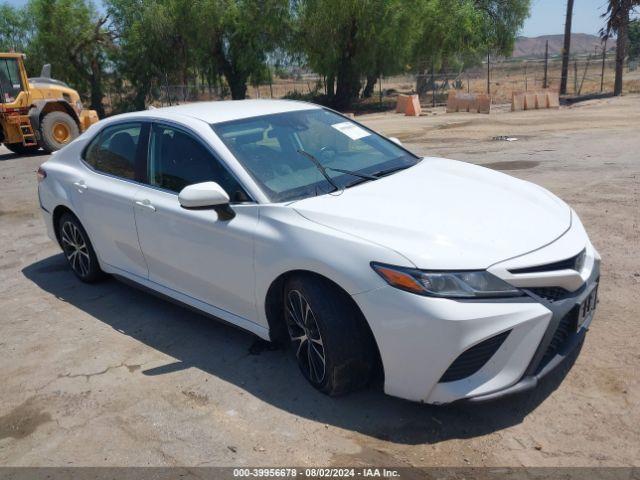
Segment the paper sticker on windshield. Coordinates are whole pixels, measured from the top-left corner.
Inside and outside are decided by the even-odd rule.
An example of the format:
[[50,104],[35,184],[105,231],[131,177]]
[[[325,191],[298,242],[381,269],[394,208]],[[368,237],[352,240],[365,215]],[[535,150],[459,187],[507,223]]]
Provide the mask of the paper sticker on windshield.
[[350,122],[340,122],[342,123],[333,124],[332,127],[339,131],[353,140],[357,140],[370,135],[370,133],[365,130],[357,125]]

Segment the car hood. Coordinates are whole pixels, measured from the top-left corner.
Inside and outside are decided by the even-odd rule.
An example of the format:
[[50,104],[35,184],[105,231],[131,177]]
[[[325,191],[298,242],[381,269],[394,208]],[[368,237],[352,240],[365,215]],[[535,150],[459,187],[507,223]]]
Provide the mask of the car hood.
[[396,251],[416,266],[423,269],[483,269],[501,261],[530,252],[551,243],[569,229],[571,222],[571,209],[562,201],[541,187],[489,169],[462,162],[438,158],[425,158],[415,166],[384,178],[349,188],[338,194],[329,194],[297,201],[291,205],[299,214],[313,222],[354,235]]

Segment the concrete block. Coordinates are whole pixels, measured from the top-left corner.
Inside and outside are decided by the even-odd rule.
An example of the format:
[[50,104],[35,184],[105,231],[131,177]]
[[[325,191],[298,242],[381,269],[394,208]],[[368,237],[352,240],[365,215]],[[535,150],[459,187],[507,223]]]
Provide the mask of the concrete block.
[[407,104],[409,99],[409,95],[399,95],[397,99],[396,109],[396,113],[405,113]]
[[491,108],[492,100],[490,95],[485,94],[477,95],[478,113],[486,114],[490,114]]
[[469,106],[468,111],[471,113],[478,113],[478,96],[475,94],[471,94],[469,100]]
[[516,92],[512,93],[512,100],[511,111],[520,111],[524,110],[524,94],[522,93],[514,93]]
[[524,109],[527,110],[532,110],[537,108],[536,101],[536,94],[531,92],[528,92],[524,94]]
[[447,113],[455,113],[458,111],[457,98],[457,91],[455,90],[449,90],[448,95],[446,110]]
[[543,92],[536,92],[536,108],[540,109],[544,109],[548,108],[547,97],[547,96],[546,92],[541,91]]
[[419,96],[416,94],[410,96],[407,103],[405,113],[406,116],[420,116],[421,112],[421,108],[419,100]]
[[546,92],[548,109],[549,108],[553,108],[557,109],[560,105],[559,100],[559,93],[556,91],[547,90]]
[[469,111],[470,103],[471,105],[472,94],[460,93],[459,93],[456,98],[458,110],[458,112],[467,112]]

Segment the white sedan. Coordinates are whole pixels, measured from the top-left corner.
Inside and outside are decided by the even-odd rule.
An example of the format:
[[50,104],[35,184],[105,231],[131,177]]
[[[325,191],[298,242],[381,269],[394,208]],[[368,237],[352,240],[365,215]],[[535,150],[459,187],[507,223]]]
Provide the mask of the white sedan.
[[98,123],[42,165],[38,172],[40,205],[50,237],[59,244],[78,279],[91,283],[110,273],[270,340],[290,342],[303,376],[316,388],[332,396],[362,388],[377,373],[383,376],[385,393],[407,399],[438,404],[464,399],[485,400],[531,389],[579,344],[592,319],[597,300],[600,259],[574,210],[541,187],[491,170],[458,161],[418,157],[398,144],[329,109],[302,102],[250,100],[192,104],[115,116]]

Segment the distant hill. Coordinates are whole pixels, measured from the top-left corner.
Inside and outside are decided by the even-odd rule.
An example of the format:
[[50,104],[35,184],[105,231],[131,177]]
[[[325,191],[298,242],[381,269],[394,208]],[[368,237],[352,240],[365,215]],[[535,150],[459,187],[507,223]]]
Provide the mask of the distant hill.
[[[540,57],[544,57],[546,40],[549,40],[549,56],[560,55],[562,51],[564,39],[564,35],[560,34],[556,35],[546,35],[532,38],[528,37],[518,37],[516,40],[513,57],[526,57],[531,58]],[[601,47],[602,43],[599,37],[595,35],[577,33],[573,33],[571,39],[571,53],[576,54],[593,53],[596,46]],[[615,39],[610,39],[607,44],[607,50],[615,49]]]

